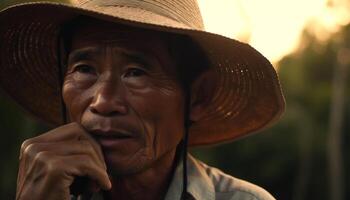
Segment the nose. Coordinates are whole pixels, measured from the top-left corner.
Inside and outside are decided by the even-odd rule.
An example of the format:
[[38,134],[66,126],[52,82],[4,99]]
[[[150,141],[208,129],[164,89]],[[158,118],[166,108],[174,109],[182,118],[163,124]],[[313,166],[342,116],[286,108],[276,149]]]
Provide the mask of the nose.
[[128,111],[127,105],[124,98],[125,97],[124,92],[122,86],[111,81],[104,81],[98,85],[94,95],[94,97],[89,107],[90,111],[95,114],[106,116],[123,115],[127,113]]

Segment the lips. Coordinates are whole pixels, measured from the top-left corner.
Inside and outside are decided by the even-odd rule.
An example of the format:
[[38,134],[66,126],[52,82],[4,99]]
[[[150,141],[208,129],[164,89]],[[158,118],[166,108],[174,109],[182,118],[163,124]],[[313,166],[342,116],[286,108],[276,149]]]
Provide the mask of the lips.
[[101,146],[103,149],[107,149],[116,148],[126,145],[126,143],[130,142],[132,140],[136,138],[131,134],[127,132],[121,131],[114,131],[116,130],[111,131],[93,130],[94,131],[89,131],[91,134]]
[[93,129],[95,130],[91,130],[88,132],[92,133],[93,136],[100,137],[104,137],[117,138],[121,138],[132,137],[132,134],[129,133],[125,131],[117,130],[107,130]]

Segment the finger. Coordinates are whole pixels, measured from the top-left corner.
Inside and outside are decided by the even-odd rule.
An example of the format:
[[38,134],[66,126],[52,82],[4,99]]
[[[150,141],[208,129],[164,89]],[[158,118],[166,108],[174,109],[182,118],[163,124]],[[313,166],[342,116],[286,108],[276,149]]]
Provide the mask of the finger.
[[[105,165],[106,168],[106,166],[104,160],[103,152],[102,151],[101,147],[95,139],[86,131],[84,131],[84,133],[83,131],[78,139],[80,141],[87,141],[91,144],[94,149],[98,154],[102,160],[104,165]],[[82,125],[81,128],[83,128]]]
[[100,188],[107,190],[111,188],[111,183],[105,169],[98,165],[94,159],[90,156],[85,154],[79,155],[58,156],[51,152],[43,151],[37,154],[30,166],[25,173],[23,180],[23,184],[18,188],[17,195],[21,197],[21,193],[25,187],[27,192],[27,193],[35,188],[39,190],[39,194],[69,194],[69,190],[75,178],[79,176],[84,177],[89,177],[92,181],[96,181]]
[[24,150],[30,145],[34,143],[44,143],[57,142],[71,140],[87,140],[91,141],[93,145],[96,150],[102,153],[101,149],[99,149],[99,145],[98,144],[88,133],[80,124],[74,122],[69,124],[68,124],[58,127],[36,137],[31,138],[26,140],[22,143],[20,154],[20,159],[22,155]]
[[20,163],[19,166],[17,178],[17,185],[16,192],[16,196],[19,196],[21,191],[22,191],[23,186],[25,178],[26,172],[26,168],[27,162],[26,164],[23,158],[19,163]]
[[51,142],[55,142],[72,139],[76,138],[80,135],[76,133],[80,131],[81,131],[76,123],[71,123],[56,128],[49,131],[36,137],[31,138],[24,141],[21,146],[20,157],[21,158],[24,151],[28,146],[34,143],[43,142],[41,143]]
[[67,124],[66,124],[53,129],[45,133],[29,139],[24,142],[24,145],[36,142],[38,141],[43,142],[54,142],[61,141],[69,139],[77,138],[80,134],[79,133],[83,131],[84,132],[85,131],[82,126],[75,122]]
[[96,183],[97,182],[92,180],[88,177],[86,176],[84,177],[75,177],[73,182],[70,186],[70,193],[74,195],[86,194],[90,194],[99,192],[101,189],[101,187]]
[[87,176],[91,179],[97,182],[100,187],[105,190],[107,190],[111,189],[112,185],[106,170],[97,165],[97,163],[95,162],[89,157],[85,155],[74,155],[70,156],[64,156],[59,162],[59,164],[63,167],[68,174],[72,174],[75,176],[80,176],[82,177]]
[[31,163],[31,162],[39,152],[43,152],[46,151],[51,153],[54,155],[59,155],[63,156],[70,155],[84,154],[88,155],[92,158],[93,158],[95,162],[105,169],[106,169],[106,165],[103,156],[101,152],[95,150],[90,141],[85,140],[83,141],[67,141],[52,143],[37,143],[31,144],[25,149],[23,155],[24,153],[23,159],[24,159],[26,163]]

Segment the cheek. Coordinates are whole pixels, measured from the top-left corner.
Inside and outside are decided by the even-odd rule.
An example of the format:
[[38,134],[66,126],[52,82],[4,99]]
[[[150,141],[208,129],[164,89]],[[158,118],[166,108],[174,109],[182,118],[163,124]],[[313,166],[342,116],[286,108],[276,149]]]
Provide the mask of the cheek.
[[80,87],[73,81],[69,80],[65,80],[62,93],[64,102],[66,106],[66,108],[69,114],[71,121],[80,122],[81,117],[83,113],[86,109],[88,105],[89,101],[89,96],[88,94],[89,90]]
[[145,90],[139,91],[131,91],[129,97],[130,107],[138,114],[147,131],[147,140],[148,146],[155,148],[153,151],[158,156],[163,153],[175,148],[181,139],[183,134],[184,102],[183,93],[179,86],[173,83],[162,84],[160,83],[155,83],[150,87]]
[[158,117],[157,121],[155,121],[156,127],[156,132],[158,133],[156,136],[156,145],[158,148],[159,153],[166,152],[170,150],[175,148],[180,141],[183,135],[184,129],[184,105],[182,97],[176,96],[171,96],[173,97],[164,99],[157,104],[161,111]]

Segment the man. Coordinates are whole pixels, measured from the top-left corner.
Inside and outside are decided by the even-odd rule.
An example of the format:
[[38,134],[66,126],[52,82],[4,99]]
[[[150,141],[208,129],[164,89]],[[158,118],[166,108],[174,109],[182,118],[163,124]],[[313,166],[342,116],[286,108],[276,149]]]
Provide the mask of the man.
[[58,127],[48,132],[25,141],[21,148],[17,189],[17,199],[68,199],[72,198],[95,199],[274,199],[271,195],[260,187],[229,176],[214,168],[209,167],[187,154],[187,146],[213,144],[238,138],[266,127],[279,117],[285,105],[275,71],[268,61],[248,45],[204,31],[198,7],[195,1],[159,1],[85,0],[68,4],[46,3],[31,3],[14,6],[0,12],[1,86],[21,105],[39,118]]

